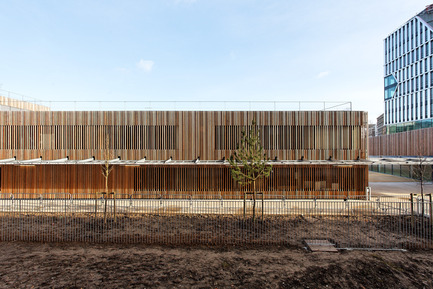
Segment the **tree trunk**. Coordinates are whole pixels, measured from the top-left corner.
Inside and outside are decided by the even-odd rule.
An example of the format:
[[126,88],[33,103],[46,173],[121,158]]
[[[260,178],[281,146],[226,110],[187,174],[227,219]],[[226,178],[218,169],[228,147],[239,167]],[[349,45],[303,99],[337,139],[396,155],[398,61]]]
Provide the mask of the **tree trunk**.
[[421,175],[421,179],[420,183],[421,189],[421,197],[422,203],[421,207],[422,213],[422,217],[424,217],[424,199],[423,184],[423,175]]
[[255,179],[253,182],[253,222],[255,218],[256,199],[256,192]]
[[107,207],[108,191],[108,176],[105,176],[105,190],[104,201],[105,201],[104,208],[104,223],[106,223],[107,219]]

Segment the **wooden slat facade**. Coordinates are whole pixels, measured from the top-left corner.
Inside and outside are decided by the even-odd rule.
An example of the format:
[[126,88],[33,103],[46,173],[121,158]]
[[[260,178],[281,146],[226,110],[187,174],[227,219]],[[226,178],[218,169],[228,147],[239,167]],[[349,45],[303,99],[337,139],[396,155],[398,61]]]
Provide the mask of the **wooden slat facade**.
[[[262,143],[270,159],[297,160],[302,157],[306,160],[327,160],[330,156],[335,160],[367,159],[367,114],[363,112],[344,111],[222,112],[162,111],[75,112],[61,111],[44,112],[0,112],[0,160],[15,157],[19,160],[35,159],[41,156],[45,161],[68,157],[73,161],[91,158],[102,159],[104,154],[105,138],[109,136],[110,154],[123,160],[138,160],[145,157],[149,160],[165,160],[171,157],[175,160],[192,160],[198,157],[202,160],[213,160],[228,159],[234,150],[243,130],[247,130],[254,119],[261,130]],[[109,179],[109,188],[119,194],[137,197],[152,193],[168,196],[172,194],[199,195],[219,195],[225,197],[241,196],[241,191],[249,189],[239,187],[232,179],[227,165],[143,165],[137,166],[116,165]],[[368,182],[367,165],[342,166],[332,165],[303,165],[276,165],[270,178],[259,184],[259,189],[270,195],[323,196],[321,197],[364,195]],[[95,192],[105,189],[100,165],[78,164],[72,165],[47,164],[31,166],[0,165],[1,193],[24,193],[32,197],[42,193],[70,193],[82,197],[93,197]]]
[[427,156],[433,156],[433,128],[424,128],[426,129],[421,129],[404,132],[378,136],[374,137],[370,137],[368,141],[369,145],[369,155],[378,156],[416,156],[420,155]]
[[302,157],[312,160],[322,160],[331,157],[340,160],[363,159],[367,158],[366,139],[367,114],[363,112],[349,111],[325,111],[227,112],[159,111],[108,111],[80,112],[55,111],[51,112],[0,112],[0,160],[15,156],[19,159],[31,159],[41,157],[48,160],[63,158],[67,156],[71,159],[86,159],[93,156],[97,159],[101,159],[106,135],[110,136],[110,147],[112,155],[131,160],[141,159],[145,156],[151,160],[163,160],[172,157],[176,160],[193,160],[199,156],[203,160],[216,160],[229,157],[239,140],[240,134],[254,119],[260,128],[264,145],[269,157],[285,160],[295,160]]
[[[121,196],[131,196],[135,198],[150,196],[161,196],[165,198],[178,195],[190,195],[204,198],[208,197],[241,198],[242,192],[252,189],[248,187],[240,187],[231,177],[228,165],[165,165],[161,166],[145,165],[135,167],[118,165],[114,167],[109,179],[109,188]],[[258,190],[265,192],[265,196],[286,196],[310,197],[314,196],[325,198],[364,195],[368,173],[366,165],[343,166],[339,165],[279,165],[273,167],[273,172],[268,179],[259,181],[256,186]],[[24,195],[30,199],[45,193],[44,197],[53,197],[61,193],[69,193],[81,198],[93,198],[95,193],[103,191],[104,187],[104,182],[99,165],[55,165],[18,166],[12,165],[1,165],[1,193]]]

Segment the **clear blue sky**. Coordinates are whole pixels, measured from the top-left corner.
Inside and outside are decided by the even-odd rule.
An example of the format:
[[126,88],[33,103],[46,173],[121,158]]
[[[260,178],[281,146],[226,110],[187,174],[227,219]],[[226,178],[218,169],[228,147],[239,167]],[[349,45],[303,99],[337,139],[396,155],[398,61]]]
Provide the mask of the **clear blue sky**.
[[353,109],[369,111],[369,119],[374,120],[383,110],[383,39],[431,2],[409,0],[332,0],[328,1],[256,0],[165,0],[155,1],[103,0],[93,1],[1,0],[0,8],[0,88],[43,100],[263,100],[353,101]]

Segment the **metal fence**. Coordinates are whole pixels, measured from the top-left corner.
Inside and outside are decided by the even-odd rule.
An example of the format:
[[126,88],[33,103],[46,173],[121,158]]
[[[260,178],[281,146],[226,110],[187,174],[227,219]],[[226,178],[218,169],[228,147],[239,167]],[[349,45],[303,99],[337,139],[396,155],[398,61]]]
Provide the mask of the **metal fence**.
[[195,244],[218,245],[291,245],[298,246],[306,239],[331,240],[339,248],[400,249],[433,248],[432,215],[432,203],[430,198],[423,202],[418,199],[393,201],[372,197],[371,201],[361,200],[306,200],[274,199],[256,200],[255,205],[253,200],[174,198],[135,199],[112,195],[97,197],[93,199],[77,199],[68,194],[52,194],[34,199],[27,198],[23,195],[2,194],[0,198],[0,241],[78,242],[102,242],[184,245]]
[[[420,182],[416,180],[417,176],[414,172],[414,167],[417,167],[417,165],[411,165],[389,164],[373,164],[369,166],[369,171],[377,172],[392,175],[408,178],[407,182]],[[429,164],[423,165],[424,169],[424,177],[425,185],[431,185],[433,180],[433,166]]]
[[18,102],[25,102],[46,107],[53,111],[129,111],[162,111],[245,111],[332,111],[336,110],[343,111],[352,111],[352,102],[348,101],[269,101],[271,100],[261,101],[239,100],[238,101],[204,100],[181,101],[175,100],[160,100],[120,101],[116,100],[112,101],[108,100],[98,101],[81,100],[75,101],[63,101],[59,100],[49,101],[40,100],[10,91],[0,89],[0,96],[4,96],[10,98],[8,102],[9,107],[3,105],[2,110],[14,110]]

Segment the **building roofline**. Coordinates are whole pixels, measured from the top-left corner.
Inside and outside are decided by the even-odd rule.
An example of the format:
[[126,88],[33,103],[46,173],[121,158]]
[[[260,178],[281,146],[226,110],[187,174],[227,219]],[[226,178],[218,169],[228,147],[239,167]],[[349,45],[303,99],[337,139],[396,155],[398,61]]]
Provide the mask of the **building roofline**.
[[417,17],[418,19],[423,21],[424,24],[428,26],[433,30],[433,27],[425,21],[419,15],[426,10],[427,7],[431,5],[427,5],[426,8],[425,8],[411,17],[403,24],[399,26],[386,36],[383,40],[384,41],[396,31],[403,27],[404,26],[413,19]]
[[[165,166],[188,165],[201,166],[205,165],[218,166],[230,165],[227,160],[201,160],[197,158],[193,160],[175,160],[171,159],[167,160],[148,160],[144,159],[136,160],[122,160],[117,158],[107,161],[112,165],[135,166],[148,166],[154,165]],[[0,160],[0,165],[13,165],[17,166],[42,165],[101,165],[105,164],[106,160],[97,160],[93,158],[78,160],[70,160],[69,158],[65,158],[54,160],[44,160],[41,158],[25,160],[18,160],[15,158],[6,159]],[[277,166],[280,165],[357,165],[364,165],[371,164],[371,160],[310,160],[305,159],[301,160],[270,160],[269,164]]]

